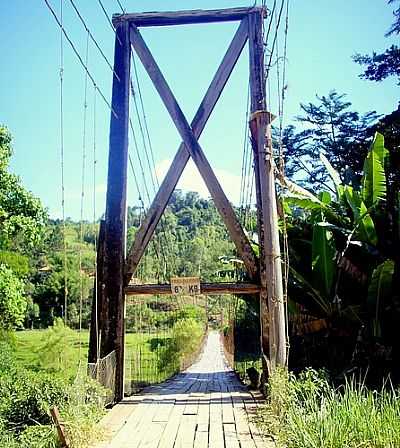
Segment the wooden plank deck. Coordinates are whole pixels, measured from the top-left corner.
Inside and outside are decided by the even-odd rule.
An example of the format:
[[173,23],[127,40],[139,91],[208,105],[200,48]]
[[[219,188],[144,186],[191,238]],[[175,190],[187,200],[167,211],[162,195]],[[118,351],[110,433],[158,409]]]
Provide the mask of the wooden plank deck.
[[270,440],[264,440],[249,416],[259,405],[257,396],[250,394],[237,378],[225,361],[218,332],[210,332],[204,350],[198,361],[185,371],[164,383],[147,388],[139,395],[127,398],[113,408],[103,420],[102,425],[110,436],[110,440],[97,446],[103,448],[271,448],[275,446]]

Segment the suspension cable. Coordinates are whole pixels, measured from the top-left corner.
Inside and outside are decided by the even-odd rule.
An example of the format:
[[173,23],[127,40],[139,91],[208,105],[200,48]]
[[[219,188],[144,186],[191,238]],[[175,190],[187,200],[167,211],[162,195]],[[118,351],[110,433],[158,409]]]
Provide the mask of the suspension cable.
[[250,89],[250,83],[248,84],[247,101],[246,116],[245,121],[243,143],[243,151],[241,171],[241,179],[240,192],[239,207],[241,215],[242,225],[244,225],[244,212],[243,208],[244,204],[245,188],[246,179],[245,174],[247,170],[248,156],[248,144],[249,128],[248,124],[249,116]]
[[[64,322],[66,326],[68,323],[68,297],[67,274],[67,250],[66,235],[65,212],[65,175],[64,152],[64,101],[63,96],[64,84],[63,86],[64,78],[64,37],[62,31],[62,25],[61,25],[60,34],[60,66],[59,70],[60,90],[60,152],[61,174],[61,195],[62,217],[63,241],[63,259],[64,281]],[[60,0],[60,12],[61,24],[63,24],[63,0]]]
[[[61,31],[65,38],[68,42],[72,49],[79,62],[83,68],[86,72],[91,81],[94,86],[97,86],[96,81],[94,77],[88,69],[84,62],[82,57],[76,48],[73,42],[69,36],[62,23],[52,7],[49,3],[48,0],[44,0],[47,7],[53,16]],[[102,91],[99,87],[98,87],[98,91],[104,102],[116,118],[118,117],[111,105]]]
[[93,104],[93,207],[94,251],[94,293],[95,295],[94,299],[95,305],[95,319],[96,341],[96,362],[98,362],[100,354],[99,320],[98,317],[99,313],[98,292],[98,276],[97,267],[98,269],[97,250],[98,246],[97,241],[97,235],[96,226],[97,218],[96,195],[96,187],[97,174],[96,170],[97,160],[97,143],[96,134],[97,130],[96,121],[97,113],[96,109],[97,87],[94,87]]
[[95,45],[105,62],[110,69],[118,80],[119,81],[121,80],[113,68],[107,57],[88,27],[85,20],[84,19],[78,8],[74,2],[74,0],[69,0],[78,17],[90,38]]
[[[80,234],[79,257],[79,272],[80,286],[79,309],[79,362],[81,361],[82,343],[82,323],[83,301],[83,284],[82,261],[82,247],[84,240],[84,232],[83,223],[84,211],[85,189],[85,180],[86,158],[86,135],[87,113],[87,102],[88,80],[87,72],[85,72],[84,83],[84,93],[83,116],[83,125],[82,148],[81,184],[80,218]],[[89,39],[90,35],[88,30],[86,42],[85,63],[87,67],[88,64],[89,56]]]
[[[141,134],[144,152],[150,174],[150,178],[154,193],[155,195],[159,187],[159,183],[156,170],[154,153],[150,136],[144,104],[136,62],[133,50],[132,52],[132,60],[138,96],[139,97],[140,113],[136,98],[136,92],[131,79],[131,87],[139,128]],[[160,220],[161,232],[162,233],[156,232],[155,237],[156,239],[160,239],[159,243],[160,245],[160,251],[164,261],[166,271],[168,271],[168,261],[162,246],[161,238],[163,240],[169,252],[172,253],[173,249],[172,243],[168,237],[168,232],[166,231],[165,218],[163,215]]]
[[[285,156],[283,144],[283,135],[284,107],[286,96],[286,91],[287,87],[286,82],[287,56],[287,43],[288,39],[289,17],[290,1],[286,0],[286,14],[284,34],[284,50],[283,57],[282,78],[281,89],[278,93],[280,98],[279,134],[279,169],[281,176],[285,177]],[[284,265],[284,280],[283,287],[284,297],[286,328],[287,354],[286,365],[288,361],[290,346],[288,322],[289,318],[288,313],[288,285],[290,265],[287,226],[285,211],[282,206],[283,239],[284,251],[283,267]]]

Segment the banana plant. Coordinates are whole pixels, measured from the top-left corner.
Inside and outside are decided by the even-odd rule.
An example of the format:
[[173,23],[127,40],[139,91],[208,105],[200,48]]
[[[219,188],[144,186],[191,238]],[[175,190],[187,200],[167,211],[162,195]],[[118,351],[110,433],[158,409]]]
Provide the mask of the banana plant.
[[[334,312],[338,309],[331,305],[337,301],[338,284],[340,277],[339,269],[340,261],[351,244],[364,244],[368,246],[377,247],[378,239],[372,213],[375,207],[386,199],[386,186],[385,163],[388,152],[385,148],[383,135],[376,133],[364,163],[361,185],[358,190],[351,185],[345,184],[341,181],[340,177],[325,156],[321,154],[320,159],[329,174],[335,189],[336,197],[332,198],[329,192],[322,192],[318,196],[288,180],[280,178],[280,182],[285,192],[284,201],[291,205],[309,212],[309,217],[312,227],[312,251],[311,282],[304,283],[304,286],[316,300],[317,305],[325,312],[329,311]],[[345,238],[345,247],[339,250],[335,243],[334,232],[340,232]],[[302,276],[297,272],[295,277],[298,282]],[[371,298],[375,289],[371,287]],[[317,296],[314,291],[319,291]],[[376,301],[380,300],[378,295]]]

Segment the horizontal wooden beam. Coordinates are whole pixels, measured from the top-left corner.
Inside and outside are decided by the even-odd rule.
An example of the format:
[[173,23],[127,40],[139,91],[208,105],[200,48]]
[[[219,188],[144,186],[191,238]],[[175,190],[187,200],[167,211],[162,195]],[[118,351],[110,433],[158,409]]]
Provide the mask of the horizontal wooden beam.
[[[201,283],[201,294],[209,295],[216,294],[257,294],[260,290],[259,285],[251,283]],[[170,284],[142,284],[140,285],[130,285],[125,288],[125,294],[130,295],[172,295]]]
[[178,25],[234,21],[240,21],[250,13],[256,11],[262,11],[265,17],[267,14],[267,9],[258,7],[238,7],[238,8],[207,10],[191,10],[179,11],[157,12],[130,13],[124,14],[114,14],[113,21],[114,26],[118,25],[121,21],[128,21],[139,27],[161,26]]

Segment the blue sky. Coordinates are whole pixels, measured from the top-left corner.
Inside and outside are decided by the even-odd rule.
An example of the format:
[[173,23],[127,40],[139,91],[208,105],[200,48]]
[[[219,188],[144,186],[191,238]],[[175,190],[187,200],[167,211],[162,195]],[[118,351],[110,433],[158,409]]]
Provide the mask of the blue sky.
[[[0,20],[0,35],[2,62],[0,73],[0,122],[8,126],[13,133],[15,153],[11,169],[20,176],[27,188],[40,197],[52,216],[61,216],[59,89],[60,33],[43,0],[15,0],[4,3]],[[291,0],[288,49],[287,98],[285,106],[285,120],[289,123],[299,111],[299,103],[313,101],[316,94],[324,95],[334,88],[341,93],[347,93],[354,109],[363,112],[375,110],[379,113],[389,113],[398,106],[399,88],[393,79],[376,84],[357,78],[361,68],[351,61],[352,54],[383,50],[396,40],[383,37],[392,20],[392,12],[385,0],[340,0],[332,1]],[[235,31],[237,23],[144,29],[143,35],[165,75],[189,121],[192,117]],[[248,77],[247,54],[245,50],[202,137],[200,142],[231,200],[237,201],[242,151]],[[80,214],[84,87],[84,72],[65,41],[64,86],[64,107],[66,215],[78,219]],[[178,135],[146,75],[140,67],[139,74],[147,118],[159,176],[163,175],[180,142]],[[97,215],[102,213],[104,205],[108,142],[109,111],[98,95],[96,101],[96,149],[97,155],[95,191]],[[141,1],[121,0],[128,11],[166,10],[247,6],[247,2],[230,0]],[[113,55],[113,34],[96,0],[75,0],[94,35],[110,60]],[[89,82],[87,105],[86,159],[84,216],[89,219],[93,214],[93,104],[94,90]],[[94,46],[89,46],[89,67],[104,95],[111,97],[111,72]],[[64,0],[64,25],[82,55],[85,55],[85,33],[68,0]],[[193,168],[189,168],[181,187],[206,193]],[[136,204],[138,196],[131,178],[129,184],[129,203]],[[119,12],[116,0],[102,0],[109,13]],[[276,113],[277,105],[273,94],[269,108]],[[60,0],[49,0],[58,14]],[[276,83],[271,81],[271,92],[276,93]]]

